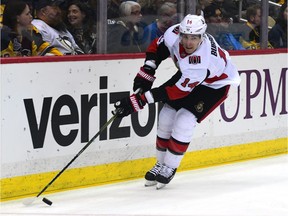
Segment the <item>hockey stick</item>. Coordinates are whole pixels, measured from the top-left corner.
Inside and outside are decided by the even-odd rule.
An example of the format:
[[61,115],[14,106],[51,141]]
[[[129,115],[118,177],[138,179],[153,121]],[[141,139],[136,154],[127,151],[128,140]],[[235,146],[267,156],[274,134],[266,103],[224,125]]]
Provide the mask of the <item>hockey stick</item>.
[[[38,193],[36,197],[24,200],[23,204],[26,205],[31,205],[42,193],[46,191],[49,186],[68,168],[84,151],[102,132],[102,131],[106,129],[108,125],[114,121],[117,116],[117,110],[116,110],[114,115],[110,118],[90,140],[77,154],[53,179]],[[48,205],[52,205],[52,201],[51,201],[45,197],[41,200]]]

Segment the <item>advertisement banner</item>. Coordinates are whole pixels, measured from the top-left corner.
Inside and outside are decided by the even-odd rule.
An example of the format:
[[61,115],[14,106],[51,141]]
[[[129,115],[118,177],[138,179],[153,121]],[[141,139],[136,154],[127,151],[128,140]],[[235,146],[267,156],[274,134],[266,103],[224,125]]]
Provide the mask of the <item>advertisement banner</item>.
[[[144,60],[140,59],[102,60],[88,60],[61,62],[36,62],[1,65],[1,178],[9,178],[59,170],[87,143],[112,116],[113,104],[118,100],[132,93],[133,80]],[[287,138],[287,53],[276,53],[274,54],[248,55],[231,56],[237,67],[241,78],[241,85],[237,88],[231,88],[229,98],[200,124],[196,129],[193,140],[189,147],[188,152],[213,149],[235,145]],[[158,113],[161,107],[161,103],[147,106],[144,110],[122,119],[117,119],[103,131],[92,144],[71,167],[78,168],[155,157],[155,142]],[[161,64],[157,71],[154,86],[158,86],[170,78],[177,71],[172,61],[168,59]]]

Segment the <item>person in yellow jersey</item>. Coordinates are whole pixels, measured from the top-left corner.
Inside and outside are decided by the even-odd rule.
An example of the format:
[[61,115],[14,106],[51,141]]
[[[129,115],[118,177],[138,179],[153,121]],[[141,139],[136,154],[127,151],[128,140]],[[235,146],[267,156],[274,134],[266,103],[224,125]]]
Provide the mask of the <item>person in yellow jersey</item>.
[[[239,39],[240,42],[245,49],[253,50],[255,49],[259,49],[261,48],[260,43],[261,43],[260,39],[260,34],[262,26],[261,25],[261,5],[259,4],[255,4],[248,7],[246,12],[247,22],[241,25],[238,30],[240,35],[241,35]],[[268,48],[273,48],[269,41],[268,42]]]
[[0,56],[3,57],[28,56],[41,56],[48,55],[59,56],[63,55],[60,51],[52,46],[47,42],[43,41],[42,37],[38,30],[31,24],[32,20],[32,17],[29,6],[22,0],[16,0],[14,1],[8,1],[4,9],[3,14],[3,20],[1,30],[1,52]]

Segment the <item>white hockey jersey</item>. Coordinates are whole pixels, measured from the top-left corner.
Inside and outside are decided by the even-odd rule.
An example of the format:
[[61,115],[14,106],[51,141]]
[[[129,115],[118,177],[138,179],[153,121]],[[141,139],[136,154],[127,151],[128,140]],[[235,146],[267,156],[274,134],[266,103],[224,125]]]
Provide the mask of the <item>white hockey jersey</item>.
[[211,88],[217,89],[227,85],[234,85],[238,86],[240,83],[240,79],[239,74],[236,68],[232,62],[228,52],[221,48],[212,36],[208,34],[204,34],[203,40],[195,52],[189,55],[185,51],[180,43],[179,30],[179,24],[171,27],[166,31],[164,35],[163,40],[167,48],[169,49],[171,58],[172,58],[176,65],[182,73],[182,78],[175,84],[179,89],[183,91],[187,91],[191,92],[195,86],[200,84],[207,86]]
[[73,37],[69,31],[58,31],[55,29],[51,27],[43,21],[39,19],[33,19],[32,24],[38,29],[42,36],[44,41],[49,42],[52,46],[56,48],[65,55],[69,55],[82,54],[84,53],[79,47],[76,43]]

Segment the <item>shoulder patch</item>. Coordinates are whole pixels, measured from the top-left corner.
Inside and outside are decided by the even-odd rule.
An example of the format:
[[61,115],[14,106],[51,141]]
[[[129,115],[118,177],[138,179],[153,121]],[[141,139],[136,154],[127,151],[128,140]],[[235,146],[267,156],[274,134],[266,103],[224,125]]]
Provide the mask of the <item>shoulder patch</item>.
[[174,34],[178,35],[179,33],[179,25],[175,27],[172,31]]

